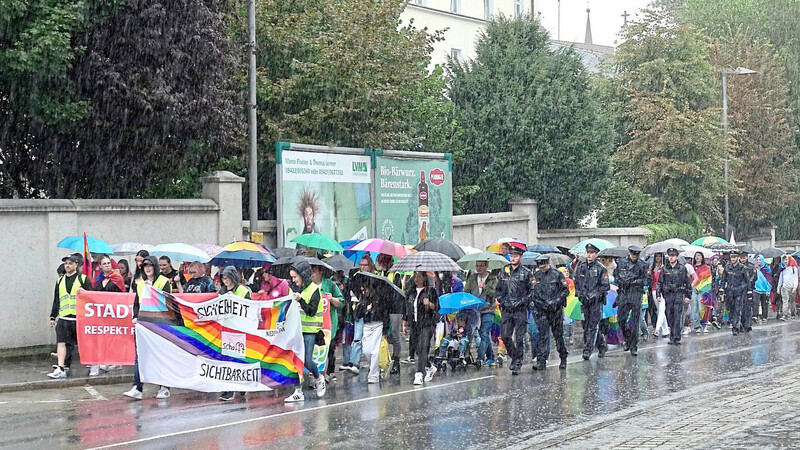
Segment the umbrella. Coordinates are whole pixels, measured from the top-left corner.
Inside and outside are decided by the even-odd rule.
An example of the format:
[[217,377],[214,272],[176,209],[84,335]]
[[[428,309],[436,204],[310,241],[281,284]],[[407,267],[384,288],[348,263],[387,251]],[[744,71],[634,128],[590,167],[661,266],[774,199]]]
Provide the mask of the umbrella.
[[[63,239],[57,244],[57,248],[62,248],[82,253],[84,250],[84,235],[79,236],[70,236]],[[85,237],[89,248],[89,252],[94,253],[113,254],[113,249],[103,240],[89,236]]]
[[235,251],[225,250],[217,255],[210,261],[213,266],[221,267],[230,265],[242,268],[253,268],[260,267],[265,264],[275,263],[275,257],[268,253],[264,253],[259,251],[239,250]]
[[552,266],[565,265],[571,262],[573,258],[567,255],[552,253],[548,255],[550,259],[550,263]]
[[754,254],[758,253],[754,248],[748,245],[738,245],[737,248],[740,252],[741,251],[745,252],[749,254]]
[[193,246],[207,253],[210,258],[213,258],[226,249],[220,246],[215,244],[196,243],[191,246]]
[[500,253],[502,248],[502,244],[507,244],[510,246],[514,246],[525,250],[527,246],[521,239],[513,237],[504,237],[499,239],[498,239],[491,243],[486,247],[486,250],[492,252],[496,253]]
[[289,256],[293,256],[297,255],[297,249],[288,248],[284,247],[279,247],[272,250],[273,255],[277,258],[281,258]]
[[625,258],[624,257],[628,256],[629,252],[626,248],[620,247],[614,247],[612,248],[607,248],[602,250],[598,255],[600,257]]
[[[669,239],[664,241],[659,242],[646,246],[643,251],[644,255],[648,256],[653,255],[657,253],[666,253],[669,248],[676,248],[682,251],[682,245],[684,245],[679,243],[687,241]],[[687,242],[685,245],[689,245]]]
[[705,258],[713,258],[714,252],[707,248],[692,244],[690,245],[684,246],[680,249],[683,251],[679,255],[689,259],[693,261],[694,255],[698,252],[702,253]]
[[586,245],[591,244],[598,248],[599,250],[603,250],[607,248],[612,248],[616,246],[609,241],[603,239],[593,238],[591,239],[583,240],[570,249],[570,252],[575,253],[586,253]]
[[763,249],[758,253],[766,258],[773,258],[780,257],[786,253],[782,250],[778,248],[772,247],[771,247]]
[[691,245],[700,246],[706,246],[715,243],[729,243],[724,239],[719,237],[713,236],[707,236],[696,239]]
[[460,246],[461,248],[467,255],[472,254],[482,253],[483,251],[479,249],[473,247],[467,246]]
[[439,299],[440,308],[439,311],[440,314],[451,314],[456,313],[464,309],[473,308],[477,308],[487,304],[484,300],[468,293],[462,292],[454,293],[442,295]]
[[110,246],[113,251],[113,255],[124,256],[134,255],[141,250],[152,251],[153,245],[136,242],[124,242],[120,243],[114,244]]
[[426,251],[412,253],[401,258],[394,264],[390,270],[403,272],[410,271],[424,271],[447,272],[456,272],[461,270],[459,266],[448,257],[439,253]]
[[427,239],[421,242],[414,247],[414,250],[421,251],[428,251],[437,252],[445,255],[456,261],[465,256],[465,252],[457,245],[447,240],[438,238],[433,238],[431,239]]
[[191,245],[182,243],[167,243],[155,246],[150,253],[156,256],[167,256],[172,260],[188,262],[198,261],[202,263],[209,262],[211,259],[207,253]]
[[506,266],[509,262],[503,257],[493,253],[485,252],[480,252],[482,253],[468,254],[458,260],[457,264],[464,270],[475,270],[475,263],[479,261],[483,261],[487,262],[488,268],[490,270],[498,269]]
[[551,245],[545,244],[535,244],[527,247],[527,251],[541,254],[552,253],[562,253],[558,248]]
[[734,244],[727,243],[723,242],[717,242],[709,244],[703,246],[705,247],[718,252],[729,252],[737,249],[738,247]]
[[323,268],[322,269],[322,276],[326,278],[332,277],[336,270],[328,264],[316,258],[301,256],[295,256],[291,257],[285,257],[275,261],[269,268],[267,272],[279,278],[286,279],[290,278],[290,272],[292,265],[300,261],[306,261],[309,265]]
[[237,251],[242,250],[266,253],[268,254],[271,253],[269,249],[260,244],[248,241],[235,241],[225,246],[224,249],[230,251]]
[[351,269],[355,268],[355,264],[353,262],[343,255],[335,255],[330,257],[323,260],[326,264],[332,267],[336,271],[341,271],[346,273]]
[[383,253],[398,257],[402,257],[410,253],[408,249],[401,244],[388,240],[376,238],[363,240],[345,249],[345,256],[350,256],[346,251],[359,251]]
[[369,284],[371,288],[375,290],[375,294],[390,304],[397,300],[406,297],[401,288],[395,285],[392,281],[385,277],[368,272],[356,272],[351,279],[351,289],[355,292],[360,292],[360,287],[365,284]]
[[527,251],[523,253],[522,258],[523,256],[522,261],[521,263],[525,266],[531,267],[532,266],[536,266],[536,263],[535,258],[536,258],[541,255],[539,253],[528,251]]
[[329,237],[321,233],[310,233],[306,234],[302,234],[290,241],[307,247],[340,252],[344,250],[344,249],[340,243]]

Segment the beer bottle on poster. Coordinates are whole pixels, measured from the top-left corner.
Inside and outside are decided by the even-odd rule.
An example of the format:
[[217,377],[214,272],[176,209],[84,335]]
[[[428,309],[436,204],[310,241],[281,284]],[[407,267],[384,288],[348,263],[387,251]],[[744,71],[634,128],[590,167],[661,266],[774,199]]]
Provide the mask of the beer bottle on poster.
[[419,242],[423,241],[427,238],[429,218],[428,189],[428,184],[426,183],[424,171],[420,171],[420,181],[418,185],[418,211],[419,233]]

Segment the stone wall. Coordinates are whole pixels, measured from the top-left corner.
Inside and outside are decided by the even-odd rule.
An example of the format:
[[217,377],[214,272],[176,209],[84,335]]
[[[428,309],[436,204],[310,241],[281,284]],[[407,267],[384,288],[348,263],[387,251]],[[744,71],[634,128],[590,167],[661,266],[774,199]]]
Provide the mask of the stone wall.
[[203,199],[111,200],[0,200],[0,254],[5,256],[5,266],[0,282],[2,313],[0,319],[0,354],[23,353],[37,353],[55,342],[55,335],[48,322],[56,278],[56,269],[61,263],[61,258],[73,252],[56,247],[64,237],[87,234],[104,240],[110,244],[131,241],[153,244],[172,242],[225,244],[241,238],[242,197],[241,189],[244,179],[229,172],[218,172],[203,179]]

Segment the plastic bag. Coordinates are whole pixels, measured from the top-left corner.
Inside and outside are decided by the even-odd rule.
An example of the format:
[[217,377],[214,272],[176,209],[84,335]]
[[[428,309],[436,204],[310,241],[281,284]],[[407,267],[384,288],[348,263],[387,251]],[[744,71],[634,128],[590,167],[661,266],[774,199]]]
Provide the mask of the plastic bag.
[[391,356],[388,343],[386,339],[382,338],[380,343],[379,352],[379,366],[382,370],[386,370],[390,366],[391,362]]

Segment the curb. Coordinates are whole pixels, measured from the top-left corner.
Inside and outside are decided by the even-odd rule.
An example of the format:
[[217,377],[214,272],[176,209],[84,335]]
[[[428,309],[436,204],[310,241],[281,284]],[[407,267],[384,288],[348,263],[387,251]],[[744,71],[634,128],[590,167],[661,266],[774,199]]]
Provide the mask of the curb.
[[88,385],[107,385],[123,383],[132,383],[133,379],[133,374],[119,374],[115,375],[107,375],[96,377],[79,377],[56,380],[29,381],[16,383],[0,384],[0,393],[4,393],[46,389],[56,389],[68,387],[78,387]]

